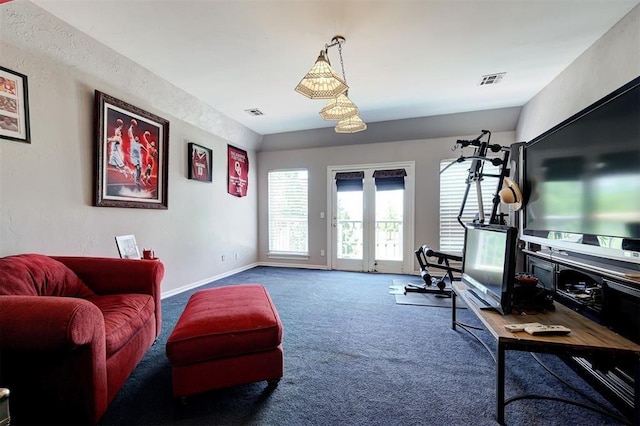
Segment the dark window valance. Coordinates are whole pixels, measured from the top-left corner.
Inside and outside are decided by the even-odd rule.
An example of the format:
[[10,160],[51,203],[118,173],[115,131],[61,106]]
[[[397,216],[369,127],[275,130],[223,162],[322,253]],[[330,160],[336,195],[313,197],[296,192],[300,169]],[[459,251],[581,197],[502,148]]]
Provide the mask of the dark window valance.
[[404,190],[405,186],[404,176],[407,176],[406,170],[403,168],[401,169],[379,170],[374,171],[373,176],[375,183],[377,191]]
[[363,187],[364,171],[356,171],[354,172],[339,172],[335,175],[337,190],[338,192],[357,191],[362,191]]

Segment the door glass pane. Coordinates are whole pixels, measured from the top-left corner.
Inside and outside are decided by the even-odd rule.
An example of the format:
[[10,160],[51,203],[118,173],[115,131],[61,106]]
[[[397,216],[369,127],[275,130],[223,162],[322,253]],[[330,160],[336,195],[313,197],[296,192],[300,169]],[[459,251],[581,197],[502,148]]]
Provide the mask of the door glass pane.
[[337,229],[337,259],[363,259],[363,191],[347,191],[337,193],[337,217],[336,221]]
[[376,191],[375,220],[375,256],[376,260],[386,260],[403,261],[403,204],[404,190],[400,189],[399,190],[383,191]]

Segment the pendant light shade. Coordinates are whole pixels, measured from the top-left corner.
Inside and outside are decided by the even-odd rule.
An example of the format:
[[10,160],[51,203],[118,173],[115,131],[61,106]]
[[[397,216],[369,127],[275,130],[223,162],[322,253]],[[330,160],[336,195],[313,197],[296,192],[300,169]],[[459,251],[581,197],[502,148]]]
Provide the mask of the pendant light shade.
[[[315,64],[295,88],[297,92],[311,99],[330,99],[320,112],[321,117],[325,120],[338,120],[334,130],[338,133],[353,133],[365,130],[367,126],[359,116],[359,109],[348,97],[348,88],[341,48],[347,40],[341,35],[337,35],[332,38],[331,43],[325,45],[325,49],[321,50]],[[342,73],[341,79],[331,67],[328,57],[328,49],[335,46],[338,48]]]
[[354,133],[366,130],[368,126],[362,121],[358,115],[352,116],[339,121],[335,127],[335,131],[338,133]]
[[334,71],[330,64],[326,55],[326,51],[322,50],[314,65],[295,88],[295,91],[311,99],[329,99],[334,98],[343,93],[348,89],[346,82]]
[[335,98],[329,100],[325,106],[320,112],[321,117],[325,120],[341,120],[359,114],[359,111],[356,105],[347,97],[347,93],[339,95]]

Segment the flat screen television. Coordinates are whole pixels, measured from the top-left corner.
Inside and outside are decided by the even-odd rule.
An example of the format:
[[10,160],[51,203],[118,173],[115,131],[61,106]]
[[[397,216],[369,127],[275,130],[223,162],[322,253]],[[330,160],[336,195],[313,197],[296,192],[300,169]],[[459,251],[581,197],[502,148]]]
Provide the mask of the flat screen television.
[[624,262],[634,269],[640,267],[640,76],[526,144],[524,150],[524,201],[521,239],[557,250],[594,256],[616,262]]
[[518,233],[515,227],[495,225],[468,224],[465,231],[465,241],[463,253],[462,282],[469,286],[469,292],[478,299],[480,308],[488,308],[495,309],[505,315],[511,312],[516,259],[515,255]]

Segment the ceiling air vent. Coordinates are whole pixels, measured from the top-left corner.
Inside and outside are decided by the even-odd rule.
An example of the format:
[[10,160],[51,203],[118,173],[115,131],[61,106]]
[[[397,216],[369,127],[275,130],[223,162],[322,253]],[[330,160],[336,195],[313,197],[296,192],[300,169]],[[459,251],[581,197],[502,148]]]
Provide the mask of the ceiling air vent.
[[251,115],[256,116],[260,116],[265,114],[257,108],[253,108],[244,110],[246,112]]
[[493,85],[498,84],[502,79],[506,73],[504,72],[502,73],[498,73],[486,75],[482,76],[482,77],[478,85],[478,86]]

